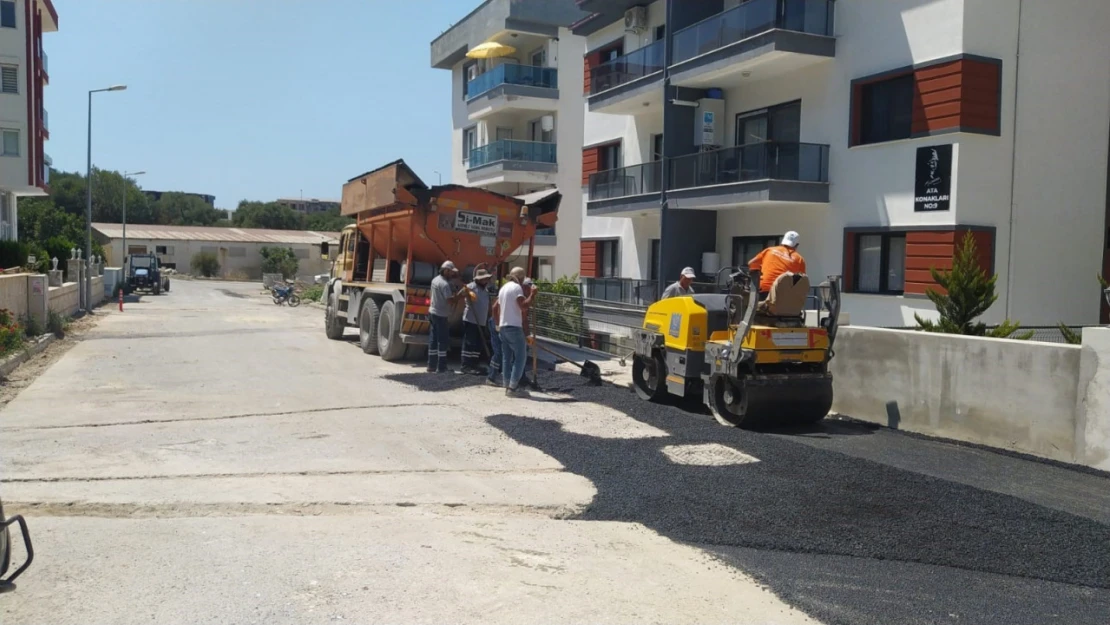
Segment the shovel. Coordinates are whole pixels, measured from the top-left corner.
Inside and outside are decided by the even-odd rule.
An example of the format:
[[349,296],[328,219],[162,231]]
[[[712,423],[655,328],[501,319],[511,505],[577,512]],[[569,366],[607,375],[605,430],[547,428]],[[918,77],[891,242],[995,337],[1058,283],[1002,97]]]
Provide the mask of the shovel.
[[601,371],[598,365],[592,361],[586,360],[580,364],[539,343],[539,341],[535,341],[532,347],[540,349],[554,356],[561,361],[576,366],[580,371],[581,377],[587,378],[591,385],[598,386],[602,385]]

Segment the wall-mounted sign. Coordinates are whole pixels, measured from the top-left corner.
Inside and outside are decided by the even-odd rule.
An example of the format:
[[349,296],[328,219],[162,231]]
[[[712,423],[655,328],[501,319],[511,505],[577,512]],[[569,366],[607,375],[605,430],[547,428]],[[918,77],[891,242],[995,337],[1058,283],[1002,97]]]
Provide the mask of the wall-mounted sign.
[[498,220],[497,215],[486,213],[479,213],[464,211],[456,211],[454,229],[461,232],[467,232],[493,236],[498,235]]
[[950,206],[952,155],[952,144],[918,147],[916,154],[914,205],[914,212],[948,211]]

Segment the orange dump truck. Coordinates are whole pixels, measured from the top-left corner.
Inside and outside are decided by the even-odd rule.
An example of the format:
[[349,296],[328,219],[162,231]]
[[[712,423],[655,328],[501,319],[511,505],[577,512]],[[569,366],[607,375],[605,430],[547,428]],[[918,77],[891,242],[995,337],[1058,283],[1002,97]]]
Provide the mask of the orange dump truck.
[[[468,283],[479,265],[492,272],[526,243],[529,257],[525,267],[531,267],[531,251],[536,229],[554,226],[561,197],[555,190],[518,198],[481,189],[456,185],[426,186],[401,159],[349,180],[343,187],[341,213],[355,218],[357,222],[343,229],[338,250],[324,294],[326,335],[338,341],[348,326],[358,327],[362,349],[390,361],[416,357],[426,349],[429,327],[430,284],[444,261],[451,260],[460,271],[462,280]],[[463,310],[461,303],[449,319],[457,338]]]

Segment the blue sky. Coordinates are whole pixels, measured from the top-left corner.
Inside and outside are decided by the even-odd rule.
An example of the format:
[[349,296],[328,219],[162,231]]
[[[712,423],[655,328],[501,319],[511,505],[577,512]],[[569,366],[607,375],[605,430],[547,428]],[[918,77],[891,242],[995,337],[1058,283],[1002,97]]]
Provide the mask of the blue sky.
[[72,171],[85,169],[87,90],[121,83],[129,90],[93,95],[93,163],[105,169],[148,171],[136,180],[145,188],[215,194],[217,207],[232,208],[241,200],[299,196],[339,199],[343,181],[396,158],[404,158],[426,181],[436,182],[435,169],[450,177],[450,73],[429,67],[429,42],[476,6],[479,0],[54,0],[60,31],[44,35],[51,81],[45,92],[51,135],[46,147],[56,169]]

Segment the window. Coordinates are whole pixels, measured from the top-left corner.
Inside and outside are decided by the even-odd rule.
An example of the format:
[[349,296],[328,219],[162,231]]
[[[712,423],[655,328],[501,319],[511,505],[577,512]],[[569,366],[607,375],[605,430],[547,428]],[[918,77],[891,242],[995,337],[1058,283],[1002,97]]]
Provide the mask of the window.
[[228,257],[246,257],[246,251],[245,247],[230,247],[228,251]]
[[0,27],[12,28],[16,28],[16,8],[14,0],[0,0]]
[[534,67],[546,67],[547,52],[546,47],[541,47],[541,48],[533,52],[531,56],[531,65]]
[[479,75],[479,65],[477,61],[465,63],[462,69],[462,93],[463,99],[467,99],[469,82]]
[[12,65],[0,65],[0,93],[15,94],[19,94],[18,85],[18,70],[16,66]]
[[20,135],[18,130],[1,129],[0,132],[0,156],[14,156],[18,157],[20,154]]
[[897,77],[864,85],[860,90],[859,144],[866,144],[910,138],[912,133],[912,113],[914,93],[914,77],[912,73]]
[[542,127],[542,118],[529,121],[529,140],[536,142],[542,142],[549,143],[553,142],[553,134],[554,130],[548,131],[544,131]]
[[599,268],[598,277],[619,277],[620,273],[619,260],[619,240],[607,240],[598,242],[598,266]]
[[462,152],[462,161],[465,163],[469,161],[471,153],[477,146],[477,127],[471,127],[463,130]]
[[128,255],[143,255],[147,253],[147,247],[144,245],[128,245]]
[[512,140],[513,136],[513,129],[510,127],[497,127],[495,131],[495,137],[496,141],[508,140]]
[[620,168],[622,160],[621,156],[621,145],[619,143],[598,147],[598,171],[606,171]]
[[651,161],[661,161],[663,157],[663,134],[656,134],[651,136],[652,148],[652,152]]
[[213,246],[203,246],[199,249],[201,253],[217,254],[217,247]]
[[660,25],[655,28],[654,35],[654,40],[657,41],[664,39],[666,34],[666,24]]
[[740,237],[733,237],[732,248],[732,265],[736,267],[746,268],[749,261],[764,249],[775,246],[779,243],[779,239],[774,236],[744,236]]
[[906,241],[905,233],[864,233],[858,235],[856,246],[855,271],[855,291],[862,293],[889,294],[903,294],[905,275]]
[[156,246],[156,255],[174,255],[174,250],[173,246]]

